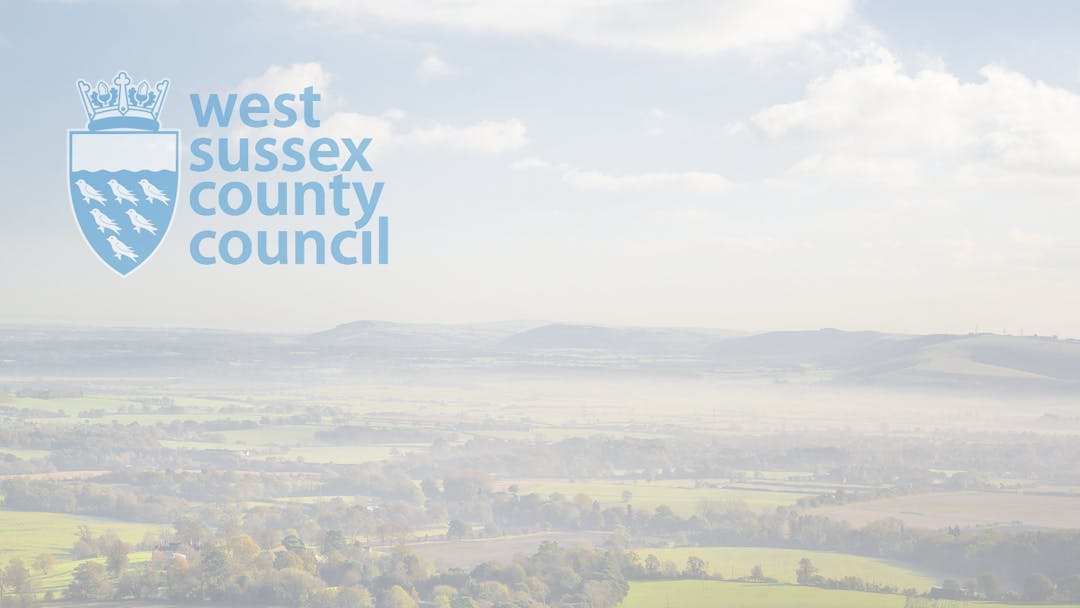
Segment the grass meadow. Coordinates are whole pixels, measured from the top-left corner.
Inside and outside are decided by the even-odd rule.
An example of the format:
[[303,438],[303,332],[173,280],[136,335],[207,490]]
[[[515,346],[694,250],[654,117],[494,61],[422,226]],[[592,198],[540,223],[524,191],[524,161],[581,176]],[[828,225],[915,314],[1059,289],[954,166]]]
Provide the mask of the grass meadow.
[[[904,608],[906,600],[905,596],[840,590],[833,590],[782,584],[766,584],[692,580],[638,582],[632,583],[629,593],[619,608],[874,608]],[[947,602],[949,608],[1007,608],[1015,605],[986,602]],[[1080,608],[1080,606],[1056,604],[1054,608]]]
[[728,579],[747,577],[754,565],[760,565],[766,577],[775,579],[783,583],[795,583],[795,571],[801,558],[809,558],[819,570],[819,574],[828,578],[841,578],[845,576],[857,576],[866,581],[894,586],[900,589],[914,588],[921,593],[940,583],[937,578],[888,561],[847,554],[817,551],[760,547],[687,547],[681,548],[638,549],[637,553],[643,557],[652,554],[662,561],[672,561],[682,569],[688,557],[696,556],[708,562],[709,571]]

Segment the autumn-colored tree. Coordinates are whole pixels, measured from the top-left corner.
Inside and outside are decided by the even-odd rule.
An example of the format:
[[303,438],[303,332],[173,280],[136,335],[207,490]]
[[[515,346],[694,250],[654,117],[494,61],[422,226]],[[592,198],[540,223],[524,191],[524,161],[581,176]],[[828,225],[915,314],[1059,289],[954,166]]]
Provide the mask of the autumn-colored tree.
[[49,553],[42,553],[37,556],[34,561],[34,567],[43,574],[47,575],[55,566],[57,561],[56,557]]
[[25,594],[30,592],[30,572],[19,558],[11,558],[5,571],[5,579],[8,586],[17,594]]
[[108,574],[104,565],[96,562],[83,562],[74,570],[73,579],[68,588],[68,595],[71,599],[97,601],[110,599],[114,593],[108,578]]

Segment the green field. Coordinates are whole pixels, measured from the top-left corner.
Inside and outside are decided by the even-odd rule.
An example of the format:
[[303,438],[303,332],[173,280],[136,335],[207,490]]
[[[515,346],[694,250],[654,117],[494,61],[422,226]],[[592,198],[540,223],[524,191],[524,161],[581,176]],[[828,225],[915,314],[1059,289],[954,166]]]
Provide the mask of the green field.
[[307,442],[313,442],[315,432],[332,428],[328,425],[289,425],[284,424],[280,425],[262,426],[258,428],[220,431],[229,445],[262,446],[294,446]]
[[635,509],[651,510],[664,504],[681,516],[694,515],[702,502],[720,502],[741,501],[754,510],[771,510],[779,506],[793,505],[798,499],[823,492],[819,490],[815,492],[777,491],[749,489],[744,486],[736,488],[723,487],[724,481],[718,482],[718,487],[695,487],[693,482],[686,480],[666,480],[649,482],[641,480],[622,482],[598,481],[585,481],[519,480],[500,485],[517,484],[521,495],[532,493],[544,495],[560,493],[571,499],[578,494],[584,494],[600,502],[603,507],[623,505],[622,494],[629,491],[632,495],[631,503]]
[[45,459],[51,454],[51,450],[20,449],[3,447],[4,448],[0,448],[0,454],[10,454],[22,460]]
[[[151,424],[176,420],[212,421],[230,418],[236,420],[258,420],[256,413],[233,412],[225,415],[217,411],[224,406],[235,407],[239,402],[210,400],[184,397],[174,398],[174,407],[182,408],[182,412],[160,411],[155,405],[144,411],[137,397],[105,394],[46,399],[21,397],[12,399],[10,406],[50,412],[61,412],[67,417],[32,417],[27,419],[42,422],[55,422],[70,423],[77,420],[88,419],[102,423],[107,422]],[[82,415],[94,411],[95,416],[88,418]]]
[[941,583],[939,579],[887,561],[847,554],[789,549],[749,547],[686,547],[669,549],[641,549],[637,551],[642,558],[652,554],[662,561],[672,561],[682,568],[689,556],[694,555],[706,561],[710,571],[728,579],[747,577],[754,565],[760,565],[767,577],[786,583],[794,583],[796,567],[802,558],[809,558],[819,570],[820,575],[829,578],[841,578],[845,576],[857,576],[865,581],[895,586],[901,590],[913,587],[922,593]]
[[120,538],[129,543],[140,543],[147,532],[156,533],[163,528],[159,525],[131,523],[97,518],[54,513],[11,511],[0,509],[0,564],[14,557],[22,558],[28,565],[40,553],[52,553],[61,562],[70,560],[72,546],[76,538],[77,527],[87,525],[96,536],[111,530],[115,531]]
[[[837,590],[832,590],[781,584],[764,584],[715,581],[682,580],[670,581],[635,582],[619,608],[867,608],[904,608],[905,596]],[[1010,608],[1018,605],[970,601],[953,603],[956,607],[965,606],[969,608]],[[1055,608],[1080,608],[1076,605],[1055,605]]]
[[300,457],[306,462],[332,463],[343,464],[360,464],[390,459],[396,454],[400,454],[423,451],[431,446],[423,444],[379,444],[375,445],[308,446],[296,447],[290,447],[287,451],[265,457],[283,460],[295,460]]
[[[35,569],[32,569],[33,579],[33,589],[35,593],[42,595],[51,591],[55,596],[60,597],[65,593],[72,580],[74,571],[78,565],[87,561],[94,561],[104,564],[106,558],[98,558],[90,560],[59,562],[47,575],[43,575]],[[134,552],[129,554],[129,565],[132,566],[149,562],[152,558],[152,551],[145,551],[141,552]],[[32,565],[28,562],[28,568]]]
[[629,593],[620,608],[759,608],[904,608],[905,598],[899,595],[889,595],[774,584],[739,583],[716,581],[688,581],[634,582]]
[[14,407],[55,412],[63,412],[69,416],[76,417],[80,412],[92,410],[102,410],[106,412],[115,412],[119,406],[125,406],[133,404],[133,400],[127,397],[117,397],[101,395],[94,396],[42,399],[22,397],[14,398],[9,405]]

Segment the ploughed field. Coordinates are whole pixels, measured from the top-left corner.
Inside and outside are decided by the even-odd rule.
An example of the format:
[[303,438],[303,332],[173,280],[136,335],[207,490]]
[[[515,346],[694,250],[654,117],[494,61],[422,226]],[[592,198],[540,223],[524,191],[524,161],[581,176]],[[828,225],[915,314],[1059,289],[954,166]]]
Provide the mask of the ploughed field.
[[1080,528],[1080,496],[1074,496],[1046,493],[1007,491],[998,492],[976,491],[962,491],[913,495],[818,508],[812,512],[837,520],[844,520],[858,527],[874,521],[890,518],[902,520],[909,526],[930,529],[938,529],[953,526],[967,527],[976,526],[1018,526],[1036,528]]

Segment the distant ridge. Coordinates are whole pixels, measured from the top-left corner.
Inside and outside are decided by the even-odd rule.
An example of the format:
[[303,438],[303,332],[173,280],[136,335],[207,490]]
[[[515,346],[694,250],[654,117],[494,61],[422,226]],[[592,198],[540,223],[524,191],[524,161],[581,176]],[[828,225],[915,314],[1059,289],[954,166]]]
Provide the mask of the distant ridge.
[[501,348],[511,351],[578,349],[644,354],[659,354],[702,355],[712,344],[740,335],[738,332],[720,330],[685,328],[646,328],[564,324],[548,324],[512,335],[501,342]]
[[716,344],[709,349],[708,355],[716,361],[738,363],[754,362],[782,367],[791,366],[856,367],[877,361],[912,355],[921,349],[938,343],[960,340],[962,336],[942,335],[917,336],[866,331],[851,332],[834,329],[823,329],[814,331],[792,331],[770,332],[733,339]]
[[302,344],[318,348],[340,349],[373,353],[431,352],[466,351],[472,353],[480,350],[494,348],[500,341],[517,332],[528,330],[541,323],[523,321],[455,325],[429,324],[409,324],[373,321],[357,321],[312,334],[300,340]]
[[358,321],[316,333],[300,335],[188,329],[118,329],[0,326],[0,377],[71,376],[263,377],[281,379],[392,370],[409,373],[425,369],[479,373],[580,370],[641,375],[674,373],[702,376],[869,385],[994,390],[1014,389],[1080,392],[1080,341],[984,334],[948,335],[912,335],[831,329],[744,334],[716,329],[631,327],[531,322],[443,325]]

